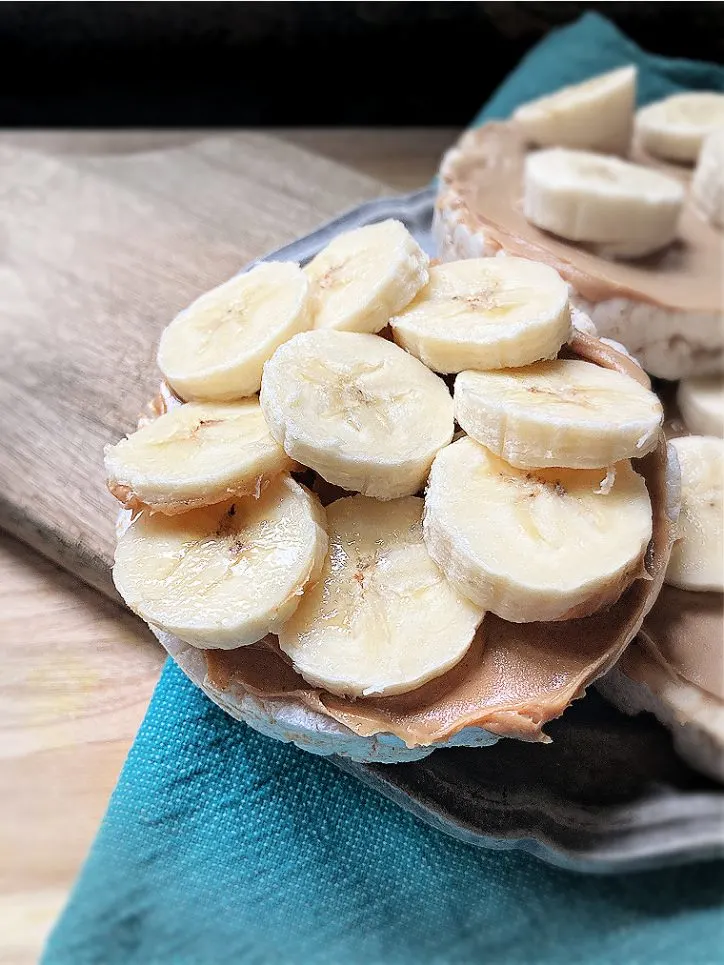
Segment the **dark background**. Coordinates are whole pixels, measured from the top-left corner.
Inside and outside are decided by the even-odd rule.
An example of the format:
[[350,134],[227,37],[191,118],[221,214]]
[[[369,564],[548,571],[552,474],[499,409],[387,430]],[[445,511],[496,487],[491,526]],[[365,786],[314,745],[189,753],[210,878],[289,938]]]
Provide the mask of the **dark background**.
[[528,48],[554,26],[571,21],[586,10],[600,9],[645,48],[664,54],[724,61],[724,3],[328,3],[130,3],[0,3],[0,126],[367,125],[463,125]]

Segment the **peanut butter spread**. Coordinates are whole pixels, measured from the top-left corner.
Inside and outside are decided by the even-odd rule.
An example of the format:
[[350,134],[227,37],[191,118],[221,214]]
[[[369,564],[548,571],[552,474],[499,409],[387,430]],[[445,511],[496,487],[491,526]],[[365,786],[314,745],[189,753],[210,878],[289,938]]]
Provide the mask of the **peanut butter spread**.
[[[711,592],[695,592],[665,585],[647,618],[635,645],[622,659],[621,670],[635,680],[645,681],[647,664],[652,660],[667,671],[669,675],[692,684],[714,699],[724,702],[724,594]],[[666,417],[664,428],[667,440],[689,434],[675,401],[675,393],[668,386],[663,395]]]
[[[636,653],[626,654],[622,666],[623,671],[636,680],[644,674],[647,659],[653,659],[671,674],[692,684],[718,700],[724,702],[724,594],[711,592],[695,592],[665,585],[645,621],[643,631],[637,641]],[[676,404],[673,387],[667,386],[662,395],[666,417],[664,429],[667,440],[689,434]]]
[[643,650],[671,673],[692,684],[712,697],[724,702],[724,594],[711,592],[692,592],[665,585],[646,621],[638,642]]
[[[411,747],[448,739],[467,726],[479,726],[496,734],[530,740],[545,740],[543,725],[561,714],[571,701],[582,695],[588,684],[614,664],[636,631],[660,588],[672,541],[672,485],[667,472],[666,450],[663,439],[658,448],[635,465],[647,482],[653,509],[653,535],[646,558],[646,574],[635,581],[612,608],[585,618],[559,623],[510,624],[488,613],[464,659],[448,672],[409,693],[388,697],[349,699],[335,696],[306,683],[279,649],[274,637],[231,651],[205,651],[208,684],[215,690],[293,699],[340,722],[364,737],[382,732],[395,734]],[[567,348],[579,357],[634,375],[631,361],[592,337],[578,334]]]
[[[524,162],[527,151],[525,140],[514,123],[493,122],[466,134],[443,164],[438,208],[457,208],[456,214],[471,232],[481,231],[489,245],[519,256],[549,263],[587,300],[597,302],[619,297],[685,312],[715,314],[724,313],[724,233],[710,224],[699,212],[688,195],[681,215],[677,241],[662,251],[642,259],[627,261],[609,260],[578,244],[566,241],[537,228],[526,220],[522,208]],[[655,166],[688,185],[691,178],[691,169],[655,162],[634,148],[632,160]]]

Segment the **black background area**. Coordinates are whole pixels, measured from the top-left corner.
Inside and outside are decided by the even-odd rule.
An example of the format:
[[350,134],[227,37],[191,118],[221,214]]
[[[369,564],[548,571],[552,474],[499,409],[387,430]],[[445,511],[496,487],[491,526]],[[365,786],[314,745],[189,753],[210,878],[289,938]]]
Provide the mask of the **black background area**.
[[553,26],[571,21],[587,9],[600,9],[647,49],[665,54],[724,61],[724,3],[213,3],[0,3],[0,125],[5,126],[72,126],[381,125],[464,125],[526,51]]

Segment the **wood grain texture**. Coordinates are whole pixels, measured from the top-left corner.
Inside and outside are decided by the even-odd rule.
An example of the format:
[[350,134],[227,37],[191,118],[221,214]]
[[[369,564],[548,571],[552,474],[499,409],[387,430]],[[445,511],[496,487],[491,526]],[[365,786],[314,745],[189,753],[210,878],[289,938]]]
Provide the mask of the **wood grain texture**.
[[0,284],[4,293],[0,324],[0,410],[3,414],[0,460],[0,525],[107,594],[114,595],[109,573],[112,555],[114,502],[103,490],[102,447],[131,428],[158,380],[154,359],[159,330],[192,298],[233,274],[246,262],[306,232],[343,209],[390,190],[383,184],[270,137],[249,133],[226,137],[161,136],[161,148],[139,134],[129,145],[126,135],[50,138],[51,154],[42,140],[29,135],[0,141]]
[[131,742],[144,713],[165,655],[141,622],[70,575],[8,537],[0,536],[0,634],[4,671],[0,683],[0,920],[0,963],[23,965],[36,961],[40,946],[66,899],[69,888],[87,852]]
[[285,140],[315,152],[385,182],[399,192],[415,191],[430,181],[436,172],[441,155],[455,142],[461,133],[459,128],[449,127],[430,128],[379,129],[357,130],[322,128],[300,129],[275,129],[274,133]]
[[[357,172],[382,182],[396,191],[403,192],[420,188],[434,177],[440,157],[457,139],[461,132],[457,127],[411,128],[381,128],[270,128],[267,134],[351,168]],[[79,132],[16,132],[0,136],[0,140],[21,148],[68,156],[92,153],[97,155],[138,153],[149,148],[155,150],[189,145],[203,137],[226,136],[224,132],[207,131],[203,134],[171,130],[164,132],[137,131],[111,135],[104,131]]]

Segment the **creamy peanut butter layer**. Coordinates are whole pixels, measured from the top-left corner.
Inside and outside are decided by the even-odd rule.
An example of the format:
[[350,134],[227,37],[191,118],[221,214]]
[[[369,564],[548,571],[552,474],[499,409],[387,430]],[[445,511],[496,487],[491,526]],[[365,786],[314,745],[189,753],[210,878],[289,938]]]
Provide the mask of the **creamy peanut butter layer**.
[[[487,249],[497,248],[518,256],[545,262],[553,267],[587,300],[598,302],[620,297],[693,313],[724,313],[724,232],[714,227],[701,215],[688,194],[681,216],[677,241],[654,255],[636,260],[616,261],[602,257],[583,245],[566,241],[539,229],[528,222],[523,213],[523,167],[528,148],[520,131],[513,122],[492,122],[463,136],[457,148],[448,154],[441,172],[441,190],[437,206],[455,208],[457,216],[470,231],[484,233]],[[634,148],[632,159],[658,168],[689,185],[691,169],[655,162]]]
[[641,642],[642,649],[675,674],[724,703],[724,594],[711,592],[701,593],[688,591],[665,585],[658,599],[645,621]]

